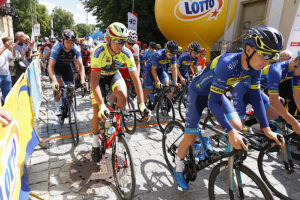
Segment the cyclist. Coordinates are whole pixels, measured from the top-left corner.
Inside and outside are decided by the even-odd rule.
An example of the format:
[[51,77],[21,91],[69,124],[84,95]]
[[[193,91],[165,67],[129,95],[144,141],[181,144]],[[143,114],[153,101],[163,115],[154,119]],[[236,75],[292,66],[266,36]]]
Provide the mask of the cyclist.
[[[92,156],[93,162],[99,162],[101,159],[98,138],[99,131],[98,126],[99,120],[105,120],[107,119],[104,113],[109,111],[102,98],[105,90],[105,85],[109,85],[114,94],[117,98],[116,108],[125,108],[127,97],[127,91],[125,81],[120,74],[119,69],[123,64],[126,64],[138,95],[142,115],[146,115],[147,111],[143,97],[143,93],[140,81],[131,51],[124,46],[128,35],[128,29],[121,23],[115,22],[108,26],[105,36],[106,43],[99,45],[94,49],[91,60],[91,96],[93,107],[93,116],[92,125],[93,133]],[[148,115],[143,118],[149,122],[151,115],[149,111]]]
[[[279,92],[279,87],[280,83],[288,80],[292,80],[293,93],[296,104],[299,109],[300,107],[300,66],[298,69],[300,62],[297,58],[281,62],[280,62],[267,66],[262,70],[261,85],[267,89],[269,97],[261,91],[261,96],[263,97],[265,108],[269,113],[268,118],[271,119],[276,119],[280,116],[285,119],[288,123],[292,125],[293,130],[298,134],[300,134],[300,124],[288,111],[280,101]],[[245,120],[245,115],[246,107],[249,102],[249,89],[248,85],[250,80],[246,79],[241,82],[234,88],[233,93],[234,104],[242,120]]]
[[[187,108],[184,137],[178,147],[178,152],[175,160],[176,166],[173,171],[177,184],[186,191],[189,187],[184,177],[183,172],[184,164],[183,160],[190,145],[192,145],[198,134],[201,135],[201,131],[199,127],[199,121],[201,117],[202,111],[208,105],[214,116],[228,135],[231,144],[233,148],[247,150],[247,146],[243,142],[243,137],[236,131],[242,129],[242,125],[237,113],[230,101],[223,94],[226,87],[251,76],[251,89],[250,100],[257,116],[266,136],[276,141],[277,144],[284,145],[276,138],[277,134],[271,131],[267,120],[266,115],[261,98],[259,89],[260,83],[261,69],[269,63],[269,59],[271,59],[282,50],[283,41],[281,33],[272,28],[264,26],[255,26],[249,30],[244,39],[245,49],[244,53],[230,53],[224,54],[216,58],[207,66],[202,74],[194,78],[190,84],[187,96]],[[212,149],[210,143],[203,143],[205,149]]]
[[43,50],[43,55],[41,60],[42,60],[44,68],[43,74],[46,74],[46,70],[48,66],[49,60],[50,55],[52,47],[53,47],[56,41],[56,38],[54,36],[50,36],[49,39],[47,37],[47,42]]
[[91,66],[90,68],[91,53],[89,49],[89,46],[87,42],[88,41],[84,41],[81,46],[81,50],[82,60],[85,70],[85,73],[88,77],[90,80],[90,74]]
[[[189,72],[191,71],[194,76],[194,66],[196,66],[197,62],[197,54],[200,52],[201,48],[200,44],[197,42],[193,42],[188,46],[189,51],[187,52],[182,53],[177,60],[177,74],[179,78],[178,81],[179,82],[183,85],[186,85],[187,80],[189,80]],[[172,99],[178,90],[176,89],[174,89],[172,93],[169,97]]]
[[206,59],[205,57],[207,53],[207,50],[204,48],[202,48],[199,55],[197,63],[197,66],[194,67],[194,72],[196,73],[200,72],[199,73],[205,68],[206,64]]
[[177,78],[177,72],[175,63],[176,61],[176,55],[178,51],[178,46],[176,42],[174,41],[168,41],[166,44],[164,49],[159,50],[152,56],[146,69],[146,75],[145,86],[144,99],[147,100],[149,95],[152,90],[153,85],[153,81],[155,81],[156,88],[160,89],[162,83],[165,85],[169,85],[169,77],[167,73],[167,69],[169,65],[169,63],[171,63],[172,73],[174,84],[177,88],[178,87]]
[[79,46],[74,45],[76,40],[76,34],[72,29],[67,29],[62,32],[62,43],[58,43],[52,47],[50,57],[48,71],[49,69],[49,74],[52,80],[52,89],[56,92],[55,103],[55,114],[60,114],[60,101],[61,91],[59,87],[64,84],[68,85],[74,83],[74,79],[73,64],[74,56],[79,66],[80,73],[81,79],[81,83],[87,90],[87,85],[85,82],[85,74],[81,55]]

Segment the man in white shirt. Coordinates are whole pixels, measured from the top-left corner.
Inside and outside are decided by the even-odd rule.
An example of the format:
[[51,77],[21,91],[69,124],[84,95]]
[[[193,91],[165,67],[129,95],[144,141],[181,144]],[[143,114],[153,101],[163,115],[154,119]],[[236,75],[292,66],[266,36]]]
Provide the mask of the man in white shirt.
[[0,86],[2,94],[2,101],[4,101],[12,86],[12,83],[9,68],[9,61],[10,59],[14,59],[15,55],[13,39],[9,37],[5,37],[1,39],[4,45],[0,47]]

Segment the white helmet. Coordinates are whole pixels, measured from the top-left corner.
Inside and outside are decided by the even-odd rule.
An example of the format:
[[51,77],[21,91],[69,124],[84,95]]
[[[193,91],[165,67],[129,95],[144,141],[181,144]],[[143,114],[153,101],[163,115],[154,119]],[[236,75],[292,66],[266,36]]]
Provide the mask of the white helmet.
[[132,30],[129,30],[127,40],[127,42],[131,44],[135,44],[136,43],[138,39],[138,35],[137,35],[136,31]]

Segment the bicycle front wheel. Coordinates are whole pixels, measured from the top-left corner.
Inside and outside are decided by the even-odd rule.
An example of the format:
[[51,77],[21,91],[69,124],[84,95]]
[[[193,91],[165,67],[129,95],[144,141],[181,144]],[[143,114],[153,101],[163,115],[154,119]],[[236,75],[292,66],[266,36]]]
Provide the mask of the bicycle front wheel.
[[[136,112],[129,112],[125,114],[127,115],[122,115],[122,121],[127,133],[131,134],[131,135],[135,133],[136,127],[136,120],[137,122]],[[126,110],[131,111],[135,110],[134,104],[131,98],[127,98]]]
[[70,103],[69,106],[69,126],[71,133],[74,146],[76,146],[79,142],[79,134],[78,130],[77,117],[75,109],[73,103]]
[[135,192],[136,182],[135,174],[134,165],[132,157],[131,152],[125,139],[123,135],[118,135],[113,144],[112,149],[112,161],[113,173],[116,185],[117,190],[119,194],[122,199],[132,199]]
[[169,121],[174,121],[175,119],[175,113],[172,101],[166,96],[162,96],[159,100],[156,109],[157,121],[160,128],[161,132],[164,132],[166,125]]
[[273,146],[264,150],[259,153],[258,162],[258,167],[260,175],[267,185],[276,195],[282,199],[297,199],[300,197],[298,196],[291,197],[299,191],[300,167],[300,162],[296,160],[291,161],[286,163],[284,162],[282,152],[280,146]]
[[178,105],[178,108],[180,116],[183,122],[185,122],[186,108],[186,97],[187,95],[185,91],[183,94],[181,94]]
[[[210,175],[209,180],[209,188],[208,186],[210,200],[219,199],[265,199],[269,200],[273,198],[267,187],[265,185],[256,174],[247,167],[241,164],[236,166],[233,171],[233,177],[228,177],[228,161],[223,161],[214,167]],[[233,182],[233,191],[230,192],[228,180],[231,178]]]

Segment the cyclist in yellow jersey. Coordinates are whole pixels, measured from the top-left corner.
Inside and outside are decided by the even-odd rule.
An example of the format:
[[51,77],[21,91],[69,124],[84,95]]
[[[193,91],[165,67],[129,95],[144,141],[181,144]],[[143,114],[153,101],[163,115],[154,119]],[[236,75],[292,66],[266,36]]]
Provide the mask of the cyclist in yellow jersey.
[[[151,116],[150,112],[145,107],[142,88],[132,52],[124,46],[128,35],[128,29],[121,23],[115,22],[108,26],[105,36],[106,43],[99,45],[94,49],[91,60],[91,78],[90,82],[91,86],[91,97],[94,111],[92,123],[93,139],[92,158],[94,162],[98,162],[101,160],[98,139],[99,130],[98,126],[99,120],[105,120],[107,119],[104,113],[109,111],[103,100],[102,95],[104,93],[105,85],[108,84],[113,92],[114,95],[117,99],[117,103],[115,108],[125,108],[127,97],[127,90],[125,82],[118,69],[124,64],[127,66],[139,99],[140,105],[140,110],[143,116],[144,120],[149,121]],[[144,116],[146,112],[148,116]]]

